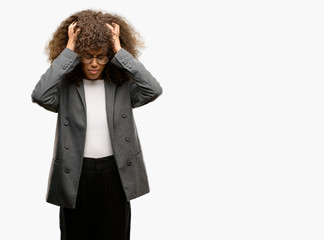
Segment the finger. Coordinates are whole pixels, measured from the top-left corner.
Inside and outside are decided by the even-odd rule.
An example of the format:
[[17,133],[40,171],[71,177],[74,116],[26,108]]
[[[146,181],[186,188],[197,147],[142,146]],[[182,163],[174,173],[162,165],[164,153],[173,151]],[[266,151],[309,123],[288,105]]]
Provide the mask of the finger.
[[69,28],[73,28],[73,27],[75,24],[75,22],[72,22],[69,26]]
[[106,22],[106,26],[112,31],[113,31],[113,27],[107,23]]
[[71,23],[68,28],[69,32],[73,31],[74,26],[73,23]]
[[69,37],[72,31],[71,29],[73,28],[70,26],[69,25],[68,32]]
[[77,26],[77,22],[76,21],[72,28],[74,34],[75,33],[81,28]]
[[[106,23],[106,25],[110,30],[113,35],[119,35],[119,30],[118,29],[120,28],[114,27],[113,28],[110,24]],[[115,23],[111,23],[114,24],[116,27],[116,24]]]
[[107,25],[109,28],[111,32],[111,33],[115,35],[116,34],[115,27],[114,29],[111,25],[107,24]]
[[116,23],[111,23],[113,24],[115,29],[119,29],[121,27]]

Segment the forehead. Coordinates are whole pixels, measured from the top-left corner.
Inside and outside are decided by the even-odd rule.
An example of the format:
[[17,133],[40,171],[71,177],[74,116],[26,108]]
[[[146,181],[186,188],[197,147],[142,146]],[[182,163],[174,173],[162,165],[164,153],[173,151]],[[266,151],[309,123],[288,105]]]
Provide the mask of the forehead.
[[102,54],[103,54],[103,50],[89,50],[85,53],[88,54],[95,56]]

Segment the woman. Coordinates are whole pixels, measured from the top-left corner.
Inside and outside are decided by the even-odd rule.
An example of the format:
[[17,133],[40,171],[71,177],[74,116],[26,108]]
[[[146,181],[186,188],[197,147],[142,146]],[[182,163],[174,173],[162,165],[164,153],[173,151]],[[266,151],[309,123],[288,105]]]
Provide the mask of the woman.
[[41,77],[32,93],[32,101],[50,111],[58,113],[54,149],[47,190],[46,201],[53,204],[60,206],[60,221],[61,239],[70,240],[94,239],[125,240],[130,238],[130,220],[131,216],[130,201],[149,192],[149,185],[141,147],[137,132],[132,109],[146,104],[154,100],[163,93],[159,83],[144,66],[137,59],[142,43],[139,39],[139,35],[124,18],[115,14],[103,13],[99,11],[85,10],[74,14],[61,23],[48,45],[47,50],[52,63],[50,67]]

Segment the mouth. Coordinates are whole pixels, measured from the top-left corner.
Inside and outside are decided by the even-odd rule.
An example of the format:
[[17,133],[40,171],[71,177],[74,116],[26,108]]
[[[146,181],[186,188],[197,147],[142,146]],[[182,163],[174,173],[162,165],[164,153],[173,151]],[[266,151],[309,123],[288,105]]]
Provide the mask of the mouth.
[[88,71],[92,74],[94,74],[98,73],[98,70],[90,70]]

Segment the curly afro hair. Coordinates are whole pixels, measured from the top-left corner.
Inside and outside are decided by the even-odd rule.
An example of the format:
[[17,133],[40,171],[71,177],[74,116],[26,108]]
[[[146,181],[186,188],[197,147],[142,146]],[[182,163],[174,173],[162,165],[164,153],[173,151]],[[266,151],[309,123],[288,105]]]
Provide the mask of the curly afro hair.
[[[110,63],[110,61],[114,56],[113,47],[113,40],[111,32],[105,25],[106,22],[112,25],[112,22],[117,23],[120,27],[120,34],[119,36],[121,47],[125,49],[137,59],[141,53],[139,50],[145,47],[144,42],[141,36],[124,17],[119,15],[100,11],[88,10],[77,12],[63,21],[54,33],[52,38],[49,42],[45,49],[48,56],[49,61],[53,62],[66,47],[68,40],[68,28],[71,23],[77,22],[77,28],[81,28],[77,38],[75,50],[79,57],[83,56],[88,52],[93,50],[96,51],[103,50],[103,52],[109,56],[109,60],[103,72],[103,77],[108,80],[118,85],[130,80],[130,74]],[[66,76],[68,81],[73,84],[79,86],[82,79],[83,74],[80,63],[73,71]]]

